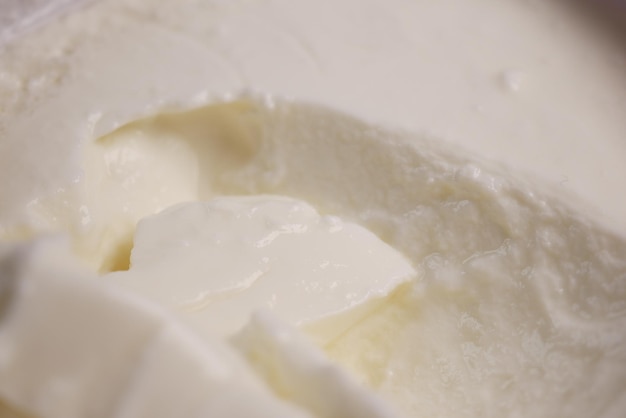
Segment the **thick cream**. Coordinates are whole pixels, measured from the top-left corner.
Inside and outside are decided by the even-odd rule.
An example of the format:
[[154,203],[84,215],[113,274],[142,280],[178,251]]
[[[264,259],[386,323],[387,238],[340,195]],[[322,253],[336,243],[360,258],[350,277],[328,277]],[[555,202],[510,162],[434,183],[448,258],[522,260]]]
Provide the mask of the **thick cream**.
[[186,316],[198,332],[208,332],[224,337],[232,336],[247,323],[252,313],[260,309],[270,310],[281,321],[308,328],[321,345],[335,339],[378,307],[383,297],[387,296],[398,286],[415,278],[416,273],[405,258],[364,228],[331,216],[320,217],[314,208],[301,201],[275,196],[221,197],[207,202],[183,203],[140,221],[135,234],[129,271],[105,275],[105,281],[113,281]]
[[155,417],[254,416],[305,417],[309,415],[276,398],[249,370],[245,363],[226,345],[218,341],[204,342],[160,309],[117,289],[98,282],[94,276],[77,264],[67,250],[67,242],[43,239],[33,246],[16,249],[3,248],[0,264],[4,282],[3,297],[11,296],[10,304],[4,306],[0,336],[0,390],[2,401],[28,416],[70,418],[89,417]]
[[[3,275],[14,279],[15,287],[5,289],[0,344],[4,358],[0,380],[0,398],[12,408],[42,416],[82,416],[87,405],[101,405],[100,414],[120,405],[119,413],[176,416],[189,402],[202,408],[242,408],[243,413],[300,414],[316,416],[390,416],[395,409],[410,416],[620,416],[626,408],[626,285],[625,195],[618,193],[624,175],[625,52],[615,30],[601,27],[569,2],[500,1],[384,2],[235,1],[163,2],[158,9],[145,0],[107,0],[33,34],[3,51],[0,66],[0,182],[0,233],[6,241],[34,238],[51,230],[71,236],[72,254],[57,264],[42,256],[4,257]],[[304,337],[279,320],[258,316],[228,343],[191,331],[185,315],[164,312],[147,300],[72,266],[82,260],[99,272],[127,269],[137,222],[181,202],[207,201],[224,194],[276,194],[304,200],[316,210],[365,227],[412,262],[418,274],[341,335],[319,346],[344,372],[325,359]],[[136,344],[137,332],[121,335],[111,320],[121,305],[128,313],[128,327],[148,321],[168,330],[151,345]],[[245,392],[246,404],[220,404],[194,390],[222,383],[213,366],[223,363],[234,370],[219,401]],[[76,365],[91,364],[107,344],[103,340],[84,338],[100,327],[107,331],[99,337],[119,342],[118,367],[72,370]],[[543,185],[476,158],[451,145],[466,148],[543,179]],[[128,373],[137,384],[116,399],[113,381]],[[231,93],[244,87],[273,94],[231,101]],[[57,325],[46,330],[61,336],[50,346],[38,326],[44,319]],[[140,368],[127,367],[133,346],[143,355]],[[62,373],[71,384],[51,392],[46,389]],[[368,121],[362,122],[337,111],[300,102],[321,103]],[[190,398],[176,397],[172,388],[188,387]],[[44,367],[18,373],[40,358]],[[169,365],[182,373],[171,382]],[[103,392],[80,392],[87,387],[103,387]],[[391,125],[419,133],[412,134],[385,127]],[[273,100],[274,94],[295,100]],[[65,318],[85,318],[78,324]]]
[[32,245],[15,248],[0,246],[0,271],[4,280],[1,296],[10,302],[4,304],[0,329],[0,414],[3,418],[42,417],[76,418],[83,417],[242,417],[317,417],[392,418],[397,416],[391,407],[355,383],[352,378],[333,364],[301,335],[267,313],[256,314],[231,344],[216,338],[206,328],[193,330],[157,306],[94,277],[70,252],[66,240],[43,238]]
[[165,1],[156,8],[150,0],[103,0],[6,48],[0,61],[0,129],[3,139],[0,151],[0,177],[23,179],[3,186],[8,199],[0,208],[1,219],[19,217],[27,203],[80,177],[81,161],[76,145],[164,104],[186,105],[248,89],[325,104],[378,123],[404,127],[429,134],[543,178],[555,186],[559,192],[580,195],[611,225],[625,230],[626,196],[618,191],[626,174],[623,162],[625,119],[621,111],[626,105],[626,82],[623,77],[626,61],[623,33],[586,7],[569,1],[501,0],[416,2],[404,0],[356,2],[352,0],[328,2],[275,0],[271,1]]
[[[103,259],[97,249],[82,244],[100,235],[99,243],[123,229],[122,236],[135,234],[133,223],[118,222],[129,211],[111,211],[107,203],[125,201],[123,196],[136,196],[148,213],[133,212],[136,218],[160,211],[160,200],[141,193],[162,185],[162,170],[139,170],[141,182],[129,175],[116,176],[119,163],[123,173],[133,172],[132,167],[160,167],[168,161],[183,186],[195,184],[196,199],[204,200],[220,194],[280,194],[309,200],[321,211],[359,222],[409,258],[418,271],[417,277],[388,296],[371,312],[358,311],[362,319],[328,341],[316,338],[321,349],[405,415],[468,416],[526,414],[537,416],[619,416],[624,407],[626,316],[625,255],[626,241],[539,187],[517,179],[484,162],[479,163],[435,140],[378,128],[324,108],[277,101],[270,106],[262,101],[243,99],[179,113],[163,114],[134,122],[89,146],[85,162],[110,161],[108,171],[88,164],[84,179],[76,184],[72,193],[40,202],[38,212],[51,221],[48,229],[63,228],[72,235],[77,256],[89,261]],[[248,258],[239,249],[220,256],[218,247],[205,246],[205,260],[200,260],[194,233],[210,238],[218,226],[207,213],[223,204],[235,215],[238,199],[221,197],[223,203],[184,204],[139,222],[130,271],[108,276],[163,306],[176,307],[178,295],[203,297],[196,273],[221,265],[210,257],[233,257],[239,250],[242,263]],[[266,353],[250,358],[252,368],[278,393],[284,391],[283,378],[274,377],[293,367],[273,360],[277,349],[263,325],[251,334],[260,345],[239,348],[239,353]],[[203,333],[220,321],[219,300],[190,315],[180,312],[177,317]],[[290,291],[293,273],[274,276],[271,289],[278,298],[296,296],[320,309],[313,294],[298,296]],[[258,243],[255,231],[269,227],[266,222],[223,226],[231,238],[242,236]],[[133,131],[152,137],[152,152],[140,152],[141,158],[106,158],[134,154],[138,147]],[[250,299],[238,307],[246,313],[272,304],[272,297],[256,299],[254,283]],[[171,149],[188,149],[192,160],[168,159]],[[163,254],[151,256],[155,264],[140,259],[150,247],[170,249]],[[349,260],[360,248],[351,243],[336,256]],[[289,224],[289,216],[270,204],[264,216],[275,214]],[[394,286],[393,273],[380,282],[387,293]],[[301,398],[308,389],[293,392],[297,405],[311,405]],[[372,263],[381,263],[385,246],[372,253]],[[298,316],[282,315],[282,320],[297,326]],[[203,208],[199,217],[190,212],[176,221],[176,214]],[[239,269],[240,265],[224,264],[222,274]],[[315,277],[308,263],[300,264],[304,274]],[[347,290],[359,283],[347,281],[338,288]],[[304,326],[301,330],[317,338],[316,330]],[[320,252],[307,253],[316,265]],[[189,263],[197,264],[191,273],[183,273]],[[82,212],[99,214],[88,219],[78,215]],[[264,202],[262,198],[247,198],[242,202]],[[282,248],[276,256],[288,255],[290,250]],[[294,379],[310,380],[296,372]],[[172,275],[178,261],[180,275]],[[316,360],[304,367],[311,372]],[[181,169],[202,166],[201,171]],[[110,175],[103,184],[102,172]]]

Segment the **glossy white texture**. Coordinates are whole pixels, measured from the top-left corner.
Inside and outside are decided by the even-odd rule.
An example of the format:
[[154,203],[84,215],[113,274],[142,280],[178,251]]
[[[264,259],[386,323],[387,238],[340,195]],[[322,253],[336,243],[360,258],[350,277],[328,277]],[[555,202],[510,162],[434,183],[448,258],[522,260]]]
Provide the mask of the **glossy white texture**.
[[[142,154],[148,167],[160,167],[169,162],[173,171],[183,174],[181,186],[195,184],[197,196],[209,197],[224,194],[277,194],[308,200],[321,210],[364,225],[412,261],[418,275],[384,299],[376,309],[332,341],[316,340],[330,357],[405,415],[478,416],[530,415],[549,418],[556,415],[618,417],[624,408],[626,319],[626,238],[603,227],[599,221],[579,212],[569,199],[554,195],[551,188],[530,182],[489,162],[478,161],[436,139],[380,128],[328,109],[298,103],[244,98],[178,113],[162,114],[139,120],[98,141],[86,154],[106,162],[106,155],[122,155],[138,146],[130,132],[143,132],[155,151]],[[65,200],[69,208],[83,207],[99,215],[86,223],[72,210],[59,211],[53,199],[40,206],[65,217],[78,250],[92,250],[78,255],[89,261],[103,258],[98,250],[81,244],[95,237],[114,237],[119,228],[132,236],[134,224],[117,222],[125,211],[101,210],[126,196],[135,196],[147,213],[128,212],[140,218],[159,211],[160,199],[146,200],[141,192],[162,184],[162,170],[143,170],[140,182],[126,182],[128,176],[110,177],[110,188],[92,188],[99,169],[93,169],[76,186],[73,199]],[[188,149],[202,171],[184,170],[195,165],[186,160],[168,158],[170,149]],[[181,290],[187,287],[191,274],[180,274]],[[184,204],[178,208],[197,210],[203,204]],[[183,229],[208,223],[194,216],[195,220]],[[255,361],[271,364],[271,357],[258,356]],[[191,316],[179,315],[199,331]],[[149,299],[157,290],[143,285]],[[259,225],[249,225],[240,231],[256,231]],[[289,287],[276,286],[278,296]],[[137,244],[142,245],[140,222]],[[171,223],[173,231],[178,232],[177,222]],[[291,276],[279,278],[288,284]],[[304,333],[316,334],[304,326]]]
[[[375,313],[323,347],[327,354],[388,402],[409,415],[446,416],[621,417],[625,409],[626,271],[626,194],[622,193],[625,165],[626,52],[618,30],[569,1],[496,0],[392,1],[176,1],[155,3],[144,0],[106,0],[27,37],[2,52],[0,63],[0,232],[6,240],[36,236],[50,230],[70,233],[76,255],[101,272],[126,268],[137,221],[179,202],[210,199],[218,194],[282,194],[305,200],[322,213],[331,213],[364,225],[411,260],[419,278],[384,300]],[[264,330],[243,353],[270,345],[258,368],[248,359],[243,373],[277,391],[265,370],[299,371],[297,362],[271,369],[273,328],[253,324],[251,329]],[[112,130],[140,116],[228,99],[244,88],[270,94],[263,100],[245,100],[172,115],[163,114]],[[5,380],[0,385],[2,398],[19,407],[40,408]],[[38,328],[21,327],[3,317],[4,349]],[[294,402],[302,406],[326,388],[295,385]],[[300,101],[320,103],[362,118],[363,123],[332,110],[304,105]],[[81,334],[64,327],[67,345],[88,356],[72,339]],[[171,358],[204,364],[206,352]],[[186,353],[185,339],[177,331],[169,341]],[[521,170],[527,176],[496,167],[484,159]],[[63,304],[55,304],[61,315],[76,315]],[[154,386],[148,393],[168,393],[168,385]],[[37,309],[25,308],[16,318],[29,318]],[[95,300],[106,300],[109,293],[94,289]],[[418,134],[397,133],[393,127],[405,128]],[[325,405],[313,404],[312,414],[320,413]],[[274,101],[276,95],[291,98],[293,102]],[[374,396],[358,390],[356,399]],[[189,371],[191,388],[197,375]]]
[[136,230],[129,271],[113,273],[104,278],[183,314],[198,332],[208,332],[224,337],[231,335],[240,330],[254,312],[264,308],[286,323],[307,327],[321,345],[332,341],[376,309],[397,286],[415,279],[416,274],[408,260],[365,228],[330,216],[319,216],[313,207],[301,201],[275,196],[255,196],[251,197],[221,197],[207,202],[183,203],[140,221]]
[[5,185],[5,195],[11,197],[0,209],[1,219],[18,219],[26,203],[79,177],[81,161],[76,146],[162,104],[199,102],[247,89],[326,104],[373,121],[424,132],[545,179],[561,192],[579,195],[609,224],[625,230],[626,196],[617,192],[626,173],[624,164],[626,119],[621,111],[626,105],[626,52],[618,31],[583,7],[567,1],[501,0],[416,2],[403,0],[354,2],[350,0],[336,2],[288,1],[162,1],[157,9],[149,0],[107,0],[91,6],[62,22],[32,34],[5,52],[0,67],[1,106],[0,127],[2,133],[0,177],[22,179]]
[[44,418],[117,417],[192,417],[221,416],[308,417],[307,413],[278,400],[256,377],[230,347],[218,341],[200,339],[160,309],[115,288],[101,283],[71,256],[64,240],[44,239],[37,244],[16,249],[4,248],[0,264],[4,284],[2,297],[11,301],[3,306],[0,332],[0,392],[2,400],[26,415]]

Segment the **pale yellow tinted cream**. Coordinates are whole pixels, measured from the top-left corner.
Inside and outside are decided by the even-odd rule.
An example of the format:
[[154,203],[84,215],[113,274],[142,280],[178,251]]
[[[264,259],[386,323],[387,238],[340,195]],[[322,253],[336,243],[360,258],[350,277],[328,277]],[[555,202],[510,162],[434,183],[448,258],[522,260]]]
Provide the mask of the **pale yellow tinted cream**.
[[[620,417],[626,407],[626,240],[623,233],[624,120],[620,112],[626,103],[623,43],[564,2],[503,1],[383,2],[165,2],[157,9],[149,1],[105,1],[25,39],[3,52],[0,77],[1,182],[0,230],[5,241],[1,267],[5,280],[0,338],[0,399],[14,410],[41,417],[118,416],[437,416]],[[225,275],[251,264],[253,273],[264,272],[263,257],[283,258],[267,290],[243,297],[263,276],[238,274],[244,292],[228,293],[240,318],[233,325],[220,322],[209,305],[191,313],[184,302],[223,289],[225,276],[206,270],[218,264]],[[302,250],[290,245],[269,255],[254,250],[260,234],[276,232],[289,216],[271,202],[286,202],[309,213],[301,231]],[[214,223],[199,212],[224,205],[235,218],[237,202],[262,209],[275,223]],[[294,276],[339,287],[326,303],[316,303],[316,292],[293,290]],[[347,267],[347,275],[315,276],[331,255]],[[273,297],[303,300],[303,305],[249,315],[256,307],[271,308]],[[222,227],[241,243],[221,255],[215,237]],[[523,175],[481,160],[451,143],[531,173]],[[352,231],[342,245],[330,238],[337,225]],[[234,96],[243,87],[270,93]],[[243,248],[253,256],[225,262]],[[41,237],[52,231],[68,239]],[[195,273],[208,271],[206,284]]]

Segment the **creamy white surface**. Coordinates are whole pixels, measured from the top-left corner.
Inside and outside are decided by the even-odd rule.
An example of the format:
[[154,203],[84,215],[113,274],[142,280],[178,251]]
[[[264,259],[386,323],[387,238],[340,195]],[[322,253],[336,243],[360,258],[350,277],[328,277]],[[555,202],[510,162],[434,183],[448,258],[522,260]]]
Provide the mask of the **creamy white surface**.
[[10,303],[4,306],[0,336],[0,391],[3,401],[29,416],[66,418],[95,417],[155,417],[258,416],[303,417],[310,416],[275,398],[230,348],[218,341],[206,343],[159,309],[114,288],[95,282],[96,278],[76,263],[63,241],[44,239],[36,245],[17,249],[3,248],[0,264],[3,280],[3,299],[10,299]]
[[226,338],[240,330],[248,321],[252,313],[262,308],[269,310],[279,319],[290,324],[306,327],[321,345],[335,339],[378,307],[383,297],[387,296],[399,285],[415,279],[416,273],[407,259],[366,229],[332,216],[321,217],[314,208],[304,202],[277,196],[250,197],[222,197],[207,202],[183,203],[140,221],[136,230],[129,271],[110,274],[104,278],[183,314],[198,332],[209,332]]
[[[551,417],[556,415],[618,417],[624,409],[626,381],[626,281],[626,240],[542,191],[541,187],[513,178],[484,162],[479,164],[435,140],[373,127],[336,112],[314,106],[276,101],[271,106],[248,98],[180,113],[156,115],[133,123],[89,146],[86,162],[95,154],[105,161],[109,151],[121,156],[138,147],[129,132],[155,133],[154,151],[138,162],[154,168],[171,147],[193,149],[200,172],[189,171],[180,185],[198,184],[197,195],[207,198],[216,194],[280,194],[314,201],[319,211],[359,221],[411,259],[418,272],[417,279],[388,296],[377,310],[323,347],[330,357],[408,416],[481,416],[526,415]],[[110,177],[111,187],[94,194],[92,174],[103,172],[97,168],[90,170],[71,195],[58,195],[69,208],[83,208],[90,213],[118,196],[133,195],[161,184],[162,174],[159,170],[142,170],[142,182],[127,182],[129,176]],[[119,227],[119,213],[102,211],[87,222],[74,211],[60,210],[54,199],[40,205],[49,209],[49,219],[63,219],[56,227],[66,227],[81,250],[92,233]],[[272,354],[260,357],[262,377],[264,360],[271,366]],[[159,211],[159,200],[153,200],[153,211]],[[284,373],[285,365],[276,365],[278,373]],[[131,158],[125,165],[138,163]]]
[[4,186],[11,199],[0,207],[2,219],[19,217],[26,203],[79,177],[81,164],[76,145],[163,103],[183,103],[187,107],[191,98],[202,101],[246,88],[327,104],[371,120],[425,132],[545,178],[563,192],[575,192],[592,205],[609,224],[626,231],[626,195],[618,193],[626,176],[624,131],[626,123],[622,110],[626,105],[626,47],[616,31],[582,7],[569,1],[500,0],[416,2],[404,0],[315,2],[304,0],[220,1],[196,2],[191,0],[154,3],[143,0],[106,0],[32,35],[4,53],[0,66],[0,129],[2,133],[0,177],[21,177],[21,183]]
[[[261,378],[278,396],[291,381],[291,403],[317,416],[358,413],[358,401],[371,402],[383,417],[389,404],[411,416],[526,416],[619,417],[626,408],[626,265],[623,215],[626,205],[620,190],[624,169],[624,45],[562,3],[482,0],[471,5],[451,0],[440,2],[330,2],[170,2],[155,10],[145,1],[105,1],[4,51],[1,64],[0,167],[3,183],[0,221],[8,240],[56,229],[71,233],[75,254],[102,272],[126,267],[136,221],[179,202],[208,199],[221,194],[281,194],[305,200],[322,213],[330,213],[364,225],[411,260],[419,278],[401,288],[371,315],[322,349],[386,401],[386,407],[315,353],[311,356],[298,335],[257,319],[225,351],[238,350],[247,360],[234,356],[262,398],[274,406],[275,399],[258,382]],[[373,122],[365,124],[332,110],[282,101],[244,100],[139,120],[93,142],[114,127],[171,101],[188,107],[234,91],[246,87],[331,105]],[[449,148],[441,138],[537,174],[553,186],[537,186]],[[318,401],[329,389],[347,386],[344,398],[353,400],[340,412]],[[29,333],[4,317],[5,348]],[[405,127],[428,135],[403,134],[375,126],[380,123]],[[85,283],[106,311],[117,303]],[[186,338],[174,332],[174,353],[187,352]],[[197,356],[172,357],[204,364],[206,341]],[[147,367],[137,381],[149,382],[161,369]],[[304,357],[290,358],[277,353],[296,345]],[[29,318],[31,310],[18,303],[13,318]],[[39,405],[11,394],[14,406]],[[16,391],[4,378],[3,398]],[[569,190],[579,194],[587,204],[567,196]],[[177,316],[171,326],[184,328]],[[195,376],[212,382],[212,374]],[[589,201],[600,208],[586,209]]]
[[4,418],[39,417],[63,418],[96,417],[138,418],[143,417],[314,417],[392,418],[397,416],[392,408],[354,382],[352,378],[329,361],[301,335],[267,314],[257,315],[245,328],[233,344],[216,339],[207,331],[195,332],[157,306],[101,281],[76,261],[64,239],[44,238],[36,243],[15,248],[0,246],[0,272],[4,280],[0,295],[4,302],[0,332],[0,415]]

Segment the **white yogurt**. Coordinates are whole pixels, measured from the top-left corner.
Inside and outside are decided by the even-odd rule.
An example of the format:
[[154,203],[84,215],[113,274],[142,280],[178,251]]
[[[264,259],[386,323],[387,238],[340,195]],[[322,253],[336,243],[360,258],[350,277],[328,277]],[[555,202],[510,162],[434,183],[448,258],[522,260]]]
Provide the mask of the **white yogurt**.
[[[303,199],[320,211],[363,225],[411,260],[419,275],[384,298],[375,311],[319,347],[351,374],[346,376],[281,324],[257,319],[223,349],[241,371],[246,392],[282,413],[290,408],[315,416],[359,415],[358,402],[370,402],[375,416],[388,416],[390,409],[412,416],[590,416],[619,417],[626,408],[626,217],[626,195],[620,192],[625,175],[626,45],[616,33],[568,2],[507,1],[369,2],[256,1],[162,2],[157,9],[147,0],[106,0],[31,34],[2,52],[0,64],[0,233],[6,241],[36,238],[47,230],[70,234],[75,254],[67,266],[83,261],[104,272],[126,267],[137,221],[177,203],[208,200],[220,194],[278,194]],[[28,375],[22,386],[11,385],[11,361],[5,361],[0,378],[0,397],[15,408],[44,416],[64,398],[61,391],[35,403],[30,396],[56,374]],[[13,301],[0,325],[0,347],[8,353],[38,336],[20,324],[39,311],[29,308],[29,294],[4,290]],[[214,345],[189,332],[180,314],[172,319],[174,352],[198,349],[198,364],[211,364],[203,351]],[[113,312],[124,292],[92,289],[85,272],[85,288],[104,312]],[[85,306],[50,311],[50,321],[93,313]],[[42,266],[24,268],[17,290],[41,279]],[[153,393],[146,376],[164,377],[156,366],[137,373],[140,389]],[[69,345],[80,353],[80,328],[61,327]],[[217,102],[191,111],[164,113],[117,128],[134,119],[169,109],[187,109]],[[2,266],[36,263],[40,259],[9,256]],[[208,374],[189,379],[189,385],[211,385],[215,378]],[[269,94],[230,101],[243,88]],[[146,317],[141,299],[132,299],[137,322]],[[346,410],[329,400],[329,392],[345,394]],[[300,103],[313,102],[354,115],[365,123],[337,111]],[[147,405],[139,395],[127,411]],[[105,370],[93,380],[108,388]],[[282,355],[294,347],[304,360]],[[158,398],[169,406],[167,386]],[[526,174],[512,174],[502,166],[516,167]],[[116,334],[122,346],[133,340]],[[50,292],[30,295],[48,300]],[[87,401],[78,397],[76,411]]]

